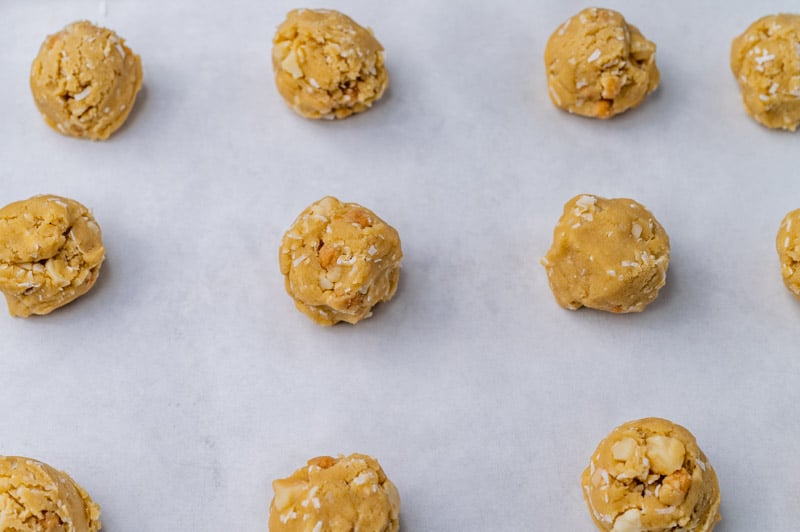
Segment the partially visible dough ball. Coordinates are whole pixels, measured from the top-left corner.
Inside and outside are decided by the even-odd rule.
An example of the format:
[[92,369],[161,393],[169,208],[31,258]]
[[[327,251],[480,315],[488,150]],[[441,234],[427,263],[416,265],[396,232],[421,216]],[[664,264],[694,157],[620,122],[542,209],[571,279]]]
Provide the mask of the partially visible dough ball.
[[334,458],[327,456],[314,458],[287,478],[273,481],[274,497],[270,505],[269,532],[395,532],[399,530],[400,498],[396,487],[386,476],[376,459],[365,455],[353,454],[347,457]]
[[66,473],[57,470],[48,465],[29,458],[19,457],[0,456],[0,531],[37,532],[94,532],[100,530],[100,508],[78,484]]
[[11,315],[25,317],[34,314],[46,314],[70,302],[89,291],[97,279],[105,254],[100,228],[87,208],[76,201],[58,196],[43,195],[10,204],[0,209],[0,290],[5,295]]
[[384,63],[384,53],[382,45],[376,40],[371,30],[364,28],[347,16],[335,10],[298,9],[289,12],[286,19],[278,28],[273,41],[272,59],[277,89],[289,106],[302,116],[315,119],[343,118],[366,110],[382,96],[388,85],[388,75]]
[[579,115],[598,118],[609,118],[639,105],[649,93],[653,92],[658,86],[660,77],[655,60],[656,45],[645,38],[635,26],[628,24],[621,14],[610,9],[587,8],[566,21],[550,36],[545,51],[545,60],[550,98],[557,107]]
[[754,22],[744,33],[733,40],[731,51],[731,68],[739,84],[743,101],[747,111],[755,120],[768,127],[795,131],[800,123],[800,14],[780,14],[766,16]]
[[87,21],[80,21],[69,25],[61,31],[46,38],[32,64],[30,79],[30,85],[36,105],[48,125],[65,135],[96,140],[105,140],[124,123],[133,107],[136,96],[142,85],[142,68],[140,58],[127,47],[124,40],[111,30],[96,26]]
[[372,315],[372,309],[377,303],[390,300],[397,290],[402,256],[401,244],[397,231],[368,209],[354,203],[344,203],[333,197],[325,197],[306,208],[284,234],[279,253],[280,271],[285,276],[286,290],[293,298],[298,309],[321,325],[332,325],[342,320],[353,324]]
[[550,286],[559,305],[569,309],[576,309],[582,306],[617,313],[640,312],[655,299],[666,280],[670,248],[668,235],[652,214],[638,202],[627,198],[609,199],[591,195],[578,195],[565,204],[563,213],[555,228],[552,246],[542,261],[547,273]]
[[598,446],[581,478],[582,491],[594,521],[600,530],[618,532],[665,532],[679,530],[690,532],[710,532],[721,518],[719,511],[720,497],[718,481],[714,470],[697,444],[695,437],[683,427],[661,418],[647,418],[626,423],[613,430]]
[[800,208],[787,214],[782,221],[779,228],[776,239],[776,245],[781,265],[781,272],[785,285],[796,298],[800,299]]

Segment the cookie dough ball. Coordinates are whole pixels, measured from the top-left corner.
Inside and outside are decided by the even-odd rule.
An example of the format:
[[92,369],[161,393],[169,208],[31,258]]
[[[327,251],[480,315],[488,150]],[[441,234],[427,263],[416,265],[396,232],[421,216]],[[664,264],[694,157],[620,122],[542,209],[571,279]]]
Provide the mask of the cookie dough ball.
[[777,234],[776,245],[781,265],[781,272],[785,285],[796,298],[800,299],[800,208],[787,214],[781,223]]
[[0,289],[7,299],[9,311],[13,316],[26,317],[32,314],[46,314],[70,302],[89,291],[96,281],[105,253],[101,237],[101,230],[88,209],[76,201],[58,196],[43,195],[10,204],[0,209]]
[[710,532],[721,518],[719,513],[720,497],[717,477],[707,458],[697,445],[695,437],[685,428],[665,419],[648,418],[626,423],[612,431],[598,446],[581,478],[583,494],[594,521],[600,530],[618,532],[637,532],[641,531],[662,532],[681,530],[689,532]]
[[327,456],[314,458],[287,478],[273,481],[274,497],[270,507],[269,532],[353,532],[357,531],[394,532],[399,531],[399,518],[400,500],[396,487],[387,477],[377,461],[367,455],[353,454],[347,457],[334,458]]
[[325,197],[304,210],[284,235],[279,254],[281,272],[285,277],[286,290],[293,298],[298,309],[323,326],[343,321],[353,324],[372,315],[372,309],[378,302],[391,300],[397,288],[402,254],[398,232],[382,220],[373,212],[355,203],[343,203],[332,197]]
[[140,58],[127,47],[124,40],[108,29],[96,26],[86,21],[72,23],[59,32],[46,38],[31,68],[30,85],[36,105],[48,125],[65,135],[96,140],[105,140],[124,123],[130,112],[142,83],[142,70]]
[[298,9],[289,12],[286,19],[278,28],[273,41],[272,59],[277,89],[289,106],[302,116],[315,119],[327,119],[342,118],[367,110],[373,103],[381,98],[388,85],[388,76],[384,63],[384,50],[370,30],[361,26],[344,14],[333,10]]
[[582,306],[617,313],[640,312],[657,297],[659,289],[664,286],[669,262],[669,237],[652,214],[636,201],[627,198],[607,199],[591,195],[579,195],[568,201],[554,231],[553,245],[541,262],[546,269],[550,286],[559,305],[568,309],[576,309]]
[[95,532],[101,528],[99,507],[79,485],[67,474],[53,468],[48,465],[29,458],[0,456],[0,530],[5,531],[56,532]]
[[748,113],[757,121],[770,128],[778,128],[793,131],[800,125],[800,15],[792,14],[780,14],[763,17],[752,24],[744,33],[733,40],[731,51],[731,68],[740,86],[743,102]]
[[659,74],[655,60],[656,45],[647,40],[635,26],[628,24],[621,14],[613,10],[598,8],[587,8],[566,21],[551,36],[545,49],[545,60],[550,98],[557,107],[579,115],[598,118],[609,118],[639,105],[647,95],[659,86]]

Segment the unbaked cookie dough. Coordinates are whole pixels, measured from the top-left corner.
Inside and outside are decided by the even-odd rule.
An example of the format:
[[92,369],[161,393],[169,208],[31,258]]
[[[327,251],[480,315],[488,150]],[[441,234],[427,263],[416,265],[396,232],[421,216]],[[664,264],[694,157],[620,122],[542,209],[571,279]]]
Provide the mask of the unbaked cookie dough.
[[579,115],[598,118],[609,118],[639,105],[647,95],[659,86],[659,74],[655,60],[656,45],[645,38],[635,26],[628,24],[621,14],[610,9],[587,8],[566,21],[551,35],[545,50],[545,60],[550,98],[557,107]]
[[731,68],[739,84],[744,104],[747,111],[755,120],[767,127],[795,131],[800,123],[800,14],[777,14],[763,17],[752,24],[744,33],[733,40],[731,51]]
[[625,198],[609,199],[586,194],[576,196],[565,204],[563,213],[555,228],[552,246],[541,262],[546,269],[550,286],[559,305],[568,309],[576,309],[582,306],[617,313],[640,312],[657,297],[659,289],[665,284],[670,248],[668,235],[655,218],[645,207],[633,200]]
[[127,47],[124,40],[111,30],[96,26],[86,20],[70,24],[60,32],[46,37],[31,67],[30,84],[35,102],[46,123],[64,135],[95,140],[105,140],[124,123],[130,112],[142,83],[142,68],[140,58]]
[[79,485],[67,474],[57,470],[48,465],[29,458],[0,456],[0,531],[9,532],[95,532],[101,528],[99,507]]
[[346,457],[333,458],[328,456],[314,458],[287,478],[272,481],[274,496],[270,508],[269,526],[270,532],[395,532],[399,530],[400,497],[395,486],[387,477],[378,462],[369,456],[357,454]]
[[58,196],[43,195],[10,204],[0,209],[0,290],[6,297],[9,310],[12,316],[26,317],[32,314],[46,314],[70,302],[89,291],[95,283],[105,254],[100,229],[88,209],[76,201]]
[[719,511],[720,497],[717,477],[707,458],[697,445],[695,437],[685,428],[665,419],[647,418],[626,423],[612,431],[598,446],[581,478],[582,491],[594,521],[600,530],[618,532],[665,532],[679,530],[689,532],[710,532],[721,518]]
[[375,38],[372,31],[361,26],[347,16],[335,10],[298,9],[289,12],[286,19],[278,28],[273,41],[272,59],[278,91],[292,109],[304,117],[316,119],[344,118],[366,110],[382,96],[388,85],[388,76],[384,63],[384,49]]
[[397,289],[402,253],[398,232],[371,211],[355,203],[344,203],[333,197],[325,197],[306,208],[285,233],[279,251],[280,270],[285,277],[286,290],[293,297],[296,307],[319,324],[330,325],[343,321],[353,324],[372,315],[372,309],[377,303],[390,300]]
[[785,285],[796,298],[800,299],[800,208],[787,214],[782,221],[779,228],[776,239],[776,244],[781,266],[781,272]]

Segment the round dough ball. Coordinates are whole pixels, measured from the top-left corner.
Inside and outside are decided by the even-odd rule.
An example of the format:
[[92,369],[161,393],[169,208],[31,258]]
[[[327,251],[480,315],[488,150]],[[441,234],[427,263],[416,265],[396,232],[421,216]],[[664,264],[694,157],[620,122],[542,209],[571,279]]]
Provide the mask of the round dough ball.
[[781,223],[776,238],[776,245],[781,265],[781,272],[785,285],[796,298],[800,299],[800,208],[787,214]]
[[68,474],[57,470],[48,465],[29,458],[0,456],[0,530],[7,531],[53,532],[94,532],[100,530],[100,508],[91,499],[85,490],[78,485]]
[[377,460],[365,455],[353,454],[347,457],[334,458],[327,456],[314,458],[287,478],[275,480],[272,484],[275,495],[270,505],[269,532],[352,532],[357,531],[394,532],[399,530],[400,499],[396,487],[385,475]]
[[124,40],[108,29],[95,26],[87,21],[79,21],[69,25],[61,31],[46,38],[32,64],[30,79],[30,84],[35,102],[47,124],[64,135],[95,140],[105,140],[124,123],[130,112],[142,83],[142,70],[140,58],[127,47]]
[[384,63],[384,49],[369,29],[364,28],[347,16],[335,10],[324,10],[298,9],[289,12],[286,19],[278,28],[273,41],[272,59],[278,91],[292,109],[304,117],[315,119],[327,119],[342,118],[367,110],[376,101],[381,98],[388,85],[388,76]]
[[792,14],[768,15],[756,21],[741,35],[734,39],[731,48],[731,68],[739,84],[744,104],[747,111],[755,120],[767,127],[795,131],[800,123],[800,15]]
[[10,204],[0,209],[0,289],[7,299],[9,311],[13,316],[26,317],[32,314],[46,314],[70,302],[89,291],[95,283],[105,255],[100,228],[86,207],[74,200],[50,195],[43,195]]
[[717,477],[707,458],[697,445],[695,437],[685,428],[665,419],[647,418],[626,423],[615,429],[599,444],[581,478],[582,491],[594,521],[600,530],[618,532],[665,532],[679,529],[694,532],[710,532],[721,518],[719,511],[720,497]]
[[655,60],[656,45],[647,40],[635,26],[628,24],[621,14],[613,10],[598,8],[587,8],[566,21],[550,36],[545,51],[545,60],[550,98],[557,107],[579,115],[597,118],[609,118],[639,105],[647,95],[659,86],[659,74]]
[[669,237],[652,214],[638,202],[627,198],[607,199],[590,195],[578,195],[565,204],[563,213],[555,228],[552,246],[541,262],[546,269],[550,286],[559,305],[569,309],[576,309],[582,306],[617,313],[640,312],[657,297],[659,289],[664,286],[669,262]]
[[398,232],[371,211],[355,203],[343,203],[332,197],[325,197],[306,208],[284,235],[279,253],[280,270],[285,277],[286,290],[293,298],[298,309],[323,326],[343,321],[353,324],[372,315],[372,309],[378,302],[390,300],[397,290],[402,252]]

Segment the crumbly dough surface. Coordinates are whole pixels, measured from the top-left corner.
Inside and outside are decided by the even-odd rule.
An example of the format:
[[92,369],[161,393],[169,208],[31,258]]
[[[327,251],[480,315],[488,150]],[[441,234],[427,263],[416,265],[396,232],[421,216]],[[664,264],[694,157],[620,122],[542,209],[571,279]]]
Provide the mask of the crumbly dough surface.
[[273,481],[274,497],[270,507],[269,532],[395,532],[399,530],[400,499],[396,487],[387,477],[377,461],[367,455],[353,454],[347,457],[334,458],[326,456],[314,458],[287,478]]
[[79,485],[67,474],[53,468],[48,465],[29,458],[0,456],[0,531],[7,532],[95,532],[101,528],[99,507]]
[[754,22],[744,33],[733,40],[730,59],[732,70],[739,84],[745,109],[755,120],[768,127],[795,131],[800,123],[800,14],[779,14],[764,17]]
[[776,239],[776,245],[781,267],[781,272],[785,285],[796,298],[800,299],[800,208],[787,214],[782,221],[779,228]]
[[369,29],[364,28],[347,16],[335,10],[298,9],[289,12],[286,19],[278,28],[273,41],[272,59],[278,91],[290,107],[304,117],[316,119],[343,118],[366,110],[382,96],[388,85],[388,75],[384,63],[384,49]]
[[553,244],[541,262],[546,269],[550,286],[559,305],[569,309],[576,309],[582,306],[617,313],[640,312],[656,298],[660,288],[665,285],[670,249],[668,235],[651,213],[639,203],[628,198],[608,199],[591,195],[578,195],[565,204],[563,213],[554,230]]
[[321,325],[332,325],[342,320],[353,324],[371,316],[373,307],[380,302],[390,300],[397,290],[402,253],[398,232],[382,220],[373,212],[355,203],[344,203],[333,197],[325,197],[306,208],[284,235],[279,253],[280,270],[285,277],[286,290],[293,298],[298,309]]
[[566,21],[550,36],[545,51],[545,60],[550,99],[557,107],[579,115],[604,119],[614,116],[640,104],[646,96],[657,88],[660,78],[655,59],[656,45],[645,38],[635,26],[628,24],[621,14],[610,9],[587,8]]
[[105,140],[124,123],[133,107],[136,96],[142,84],[142,68],[140,58],[127,47],[124,40],[111,30],[96,26],[87,21],[80,21],[69,25],[61,31],[46,38],[31,66],[30,84],[35,102],[46,123],[64,135],[95,140]]
[[594,521],[600,530],[618,532],[665,532],[669,531],[710,532],[721,518],[719,511],[720,499],[718,481],[714,470],[697,444],[695,437],[685,428],[665,419],[648,418],[626,423],[613,430],[598,446],[581,478],[582,491]]
[[76,201],[58,196],[43,195],[10,204],[0,209],[0,290],[5,295],[11,315],[25,317],[34,314],[46,314],[70,302],[89,291],[95,283],[105,255],[100,228],[87,208]]

